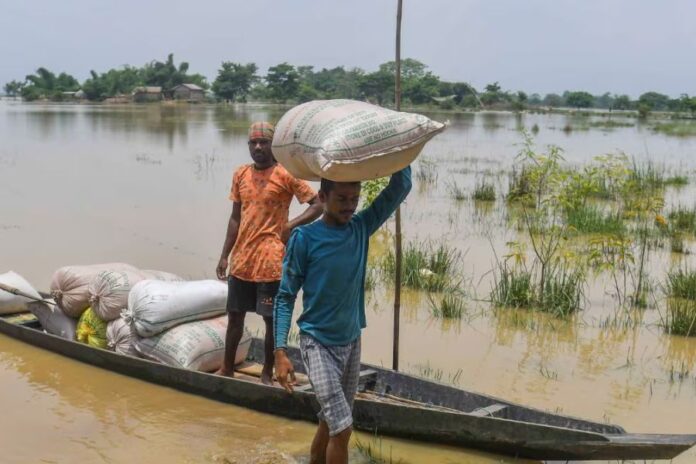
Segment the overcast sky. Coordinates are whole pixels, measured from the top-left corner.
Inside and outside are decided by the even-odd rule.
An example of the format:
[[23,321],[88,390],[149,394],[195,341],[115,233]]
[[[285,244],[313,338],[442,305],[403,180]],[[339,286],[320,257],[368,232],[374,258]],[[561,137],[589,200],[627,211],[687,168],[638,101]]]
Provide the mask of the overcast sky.
[[[191,71],[204,74],[212,82],[221,61],[256,62],[262,72],[280,62],[314,65],[317,69],[341,65],[374,71],[380,63],[393,59],[396,0],[201,0],[197,1],[159,0],[66,0],[60,1],[0,0],[0,85],[12,79],[22,79],[41,65],[55,72],[66,71],[82,81],[92,69],[101,72],[124,64],[141,65],[154,59],[163,60],[173,51],[176,61],[189,61]],[[637,95],[650,89],[676,96],[682,93],[696,94],[696,0],[404,0],[402,56],[417,58],[443,79],[469,81],[477,88],[498,80],[504,89],[543,93],[579,90]]]

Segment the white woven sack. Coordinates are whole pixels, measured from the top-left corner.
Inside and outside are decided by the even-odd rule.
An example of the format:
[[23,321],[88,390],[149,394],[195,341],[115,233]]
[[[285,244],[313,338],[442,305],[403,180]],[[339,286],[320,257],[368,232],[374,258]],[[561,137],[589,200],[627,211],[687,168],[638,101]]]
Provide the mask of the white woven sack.
[[132,325],[138,336],[143,337],[151,337],[182,323],[205,319],[220,315],[225,313],[228,292],[227,285],[217,280],[208,280],[177,282],[167,282],[151,280],[143,280],[134,285],[130,292],[128,300],[128,309],[123,313],[124,319]]
[[[70,340],[75,340],[77,321],[64,314],[61,308],[54,304],[39,302],[32,302],[28,304],[28,310],[37,317],[43,329],[48,333]],[[55,300],[46,300],[50,302]]]
[[[34,300],[11,293],[0,289],[0,315],[27,311],[27,305]],[[0,274],[0,282],[23,292],[36,298],[41,299],[40,294],[20,275],[12,271]]]
[[89,305],[90,296],[88,287],[91,281],[99,274],[104,271],[118,271],[125,270],[136,271],[135,267],[125,263],[104,263],[106,264],[64,266],[55,271],[52,277],[50,285],[51,293],[65,314],[77,320],[80,316]]
[[444,129],[446,125],[418,114],[394,111],[364,102],[342,99],[312,101],[296,106],[283,115],[276,126],[272,146],[274,157],[295,177],[310,180],[325,178],[336,181],[360,181],[386,176],[405,168],[413,162],[427,141]]
[[[221,368],[224,359],[225,339],[227,324],[227,315],[211,319],[181,324],[159,335],[148,338],[136,338],[135,347],[139,354],[146,358],[152,359],[171,366],[200,371],[211,372]],[[235,364],[239,364],[246,359],[252,340],[250,333],[245,329],[235,356]]]
[[114,320],[120,317],[121,313],[128,305],[128,296],[133,286],[142,280],[149,279],[156,277],[161,280],[167,279],[182,280],[179,276],[161,271],[143,271],[136,269],[131,270],[109,271],[104,271],[98,274],[90,283],[88,287],[90,295],[89,303],[92,309],[99,318],[107,322]]
[[107,328],[107,348],[117,353],[131,356],[138,357],[138,353],[135,349],[134,345],[136,338],[132,331],[131,326],[122,318],[118,318],[108,323]]

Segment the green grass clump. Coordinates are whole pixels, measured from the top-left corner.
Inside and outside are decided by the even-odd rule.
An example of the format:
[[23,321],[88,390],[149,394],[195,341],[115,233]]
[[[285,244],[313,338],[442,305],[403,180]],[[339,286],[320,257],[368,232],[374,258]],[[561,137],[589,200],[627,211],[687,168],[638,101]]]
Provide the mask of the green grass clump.
[[453,182],[448,182],[447,187],[449,193],[452,198],[457,201],[462,201],[466,199],[467,195],[464,189],[459,186],[456,182],[452,181]]
[[[353,462],[356,458],[360,463],[371,464],[395,464],[391,456],[391,448],[390,451],[390,456],[386,458],[383,448],[381,437],[376,436],[365,442],[361,441],[358,436],[354,435],[354,442],[358,457],[351,457],[350,461]],[[400,460],[395,462],[401,462]]]
[[491,184],[483,180],[481,182],[477,182],[473,195],[473,199],[477,201],[488,201],[490,202],[495,201],[496,197],[495,187]]
[[428,297],[430,301],[431,308],[430,309],[432,315],[437,318],[454,319],[461,319],[465,309],[465,305],[464,298],[460,295],[454,292],[448,292],[440,298],[435,299],[429,293]]
[[666,285],[667,293],[671,298],[681,298],[696,301],[696,271],[692,271],[685,269],[678,269],[678,270],[668,272]]
[[580,272],[567,268],[560,267],[554,270],[546,280],[540,296],[539,295],[537,304],[539,310],[553,314],[560,317],[565,317],[581,309],[581,303],[583,296],[584,279]]
[[648,161],[640,164],[634,159],[628,175],[629,181],[633,183],[638,190],[652,190],[664,188],[665,183],[665,175],[664,168],[660,168],[651,161]]
[[672,229],[677,231],[695,233],[696,231],[696,209],[688,209],[681,206],[667,214]]
[[[443,243],[435,247],[431,244],[418,242],[410,242],[403,248],[402,261],[402,285],[413,289],[440,292],[449,288],[453,282],[461,256],[457,250]],[[391,249],[382,261],[382,273],[387,282],[393,282],[396,274],[396,262],[394,253]]]
[[507,201],[519,201],[528,198],[532,193],[532,188],[531,171],[529,167],[523,166],[520,170],[514,167],[509,177],[508,184],[508,188]]
[[565,317],[580,309],[583,296],[584,278],[581,272],[569,268],[559,267],[551,270],[545,278],[543,286],[539,285],[540,289],[536,286],[533,273],[522,269],[513,270],[503,263],[498,269],[491,295],[492,304],[500,307],[521,308],[528,308],[550,313],[559,317]]
[[626,228],[624,222],[619,214],[606,214],[599,206],[593,205],[586,205],[566,211],[566,224],[580,233],[591,233],[614,234],[618,235],[623,234]]
[[491,300],[496,306],[518,308],[527,308],[531,306],[534,298],[532,279],[531,273],[523,270],[512,270],[505,264],[498,265],[498,273],[495,277],[494,287],[491,293]]
[[690,123],[669,122],[667,123],[659,123],[655,125],[653,129],[657,132],[663,133],[663,134],[681,137],[696,136],[696,124]]
[[696,336],[696,301],[678,298],[673,298],[668,300],[667,305],[667,313],[663,325],[666,332],[673,335],[690,336]]
[[629,122],[617,121],[612,119],[608,119],[606,120],[602,120],[590,122],[589,126],[595,128],[605,128],[610,129],[617,128],[632,127],[636,124]]
[[689,178],[684,175],[674,175],[666,178],[664,182],[668,186],[681,187],[685,186],[689,184]]
[[672,253],[678,253],[682,254],[686,253],[685,243],[682,234],[679,232],[675,232],[670,234],[670,249]]

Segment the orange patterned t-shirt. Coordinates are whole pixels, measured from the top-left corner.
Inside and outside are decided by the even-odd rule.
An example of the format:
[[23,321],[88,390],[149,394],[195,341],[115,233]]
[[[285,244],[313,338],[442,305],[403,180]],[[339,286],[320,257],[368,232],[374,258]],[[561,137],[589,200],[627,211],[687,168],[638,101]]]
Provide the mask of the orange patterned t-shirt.
[[239,167],[233,176],[230,200],[241,203],[241,218],[237,238],[232,251],[230,274],[242,280],[254,282],[270,282],[280,280],[285,246],[280,239],[283,228],[288,221],[289,207],[294,195],[300,203],[306,203],[316,196],[316,192],[305,181],[295,178],[285,168],[278,164],[264,170],[257,170],[250,164]]

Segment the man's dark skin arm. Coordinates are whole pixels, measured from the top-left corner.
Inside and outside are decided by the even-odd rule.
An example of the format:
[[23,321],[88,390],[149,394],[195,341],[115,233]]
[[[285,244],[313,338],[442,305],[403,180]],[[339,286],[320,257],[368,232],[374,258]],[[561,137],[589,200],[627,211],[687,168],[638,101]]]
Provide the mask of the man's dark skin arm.
[[228,223],[227,232],[222,252],[216,271],[218,279],[223,280],[227,278],[227,272],[229,264],[228,260],[231,251],[236,241],[241,219],[241,203],[234,201],[231,215]]

